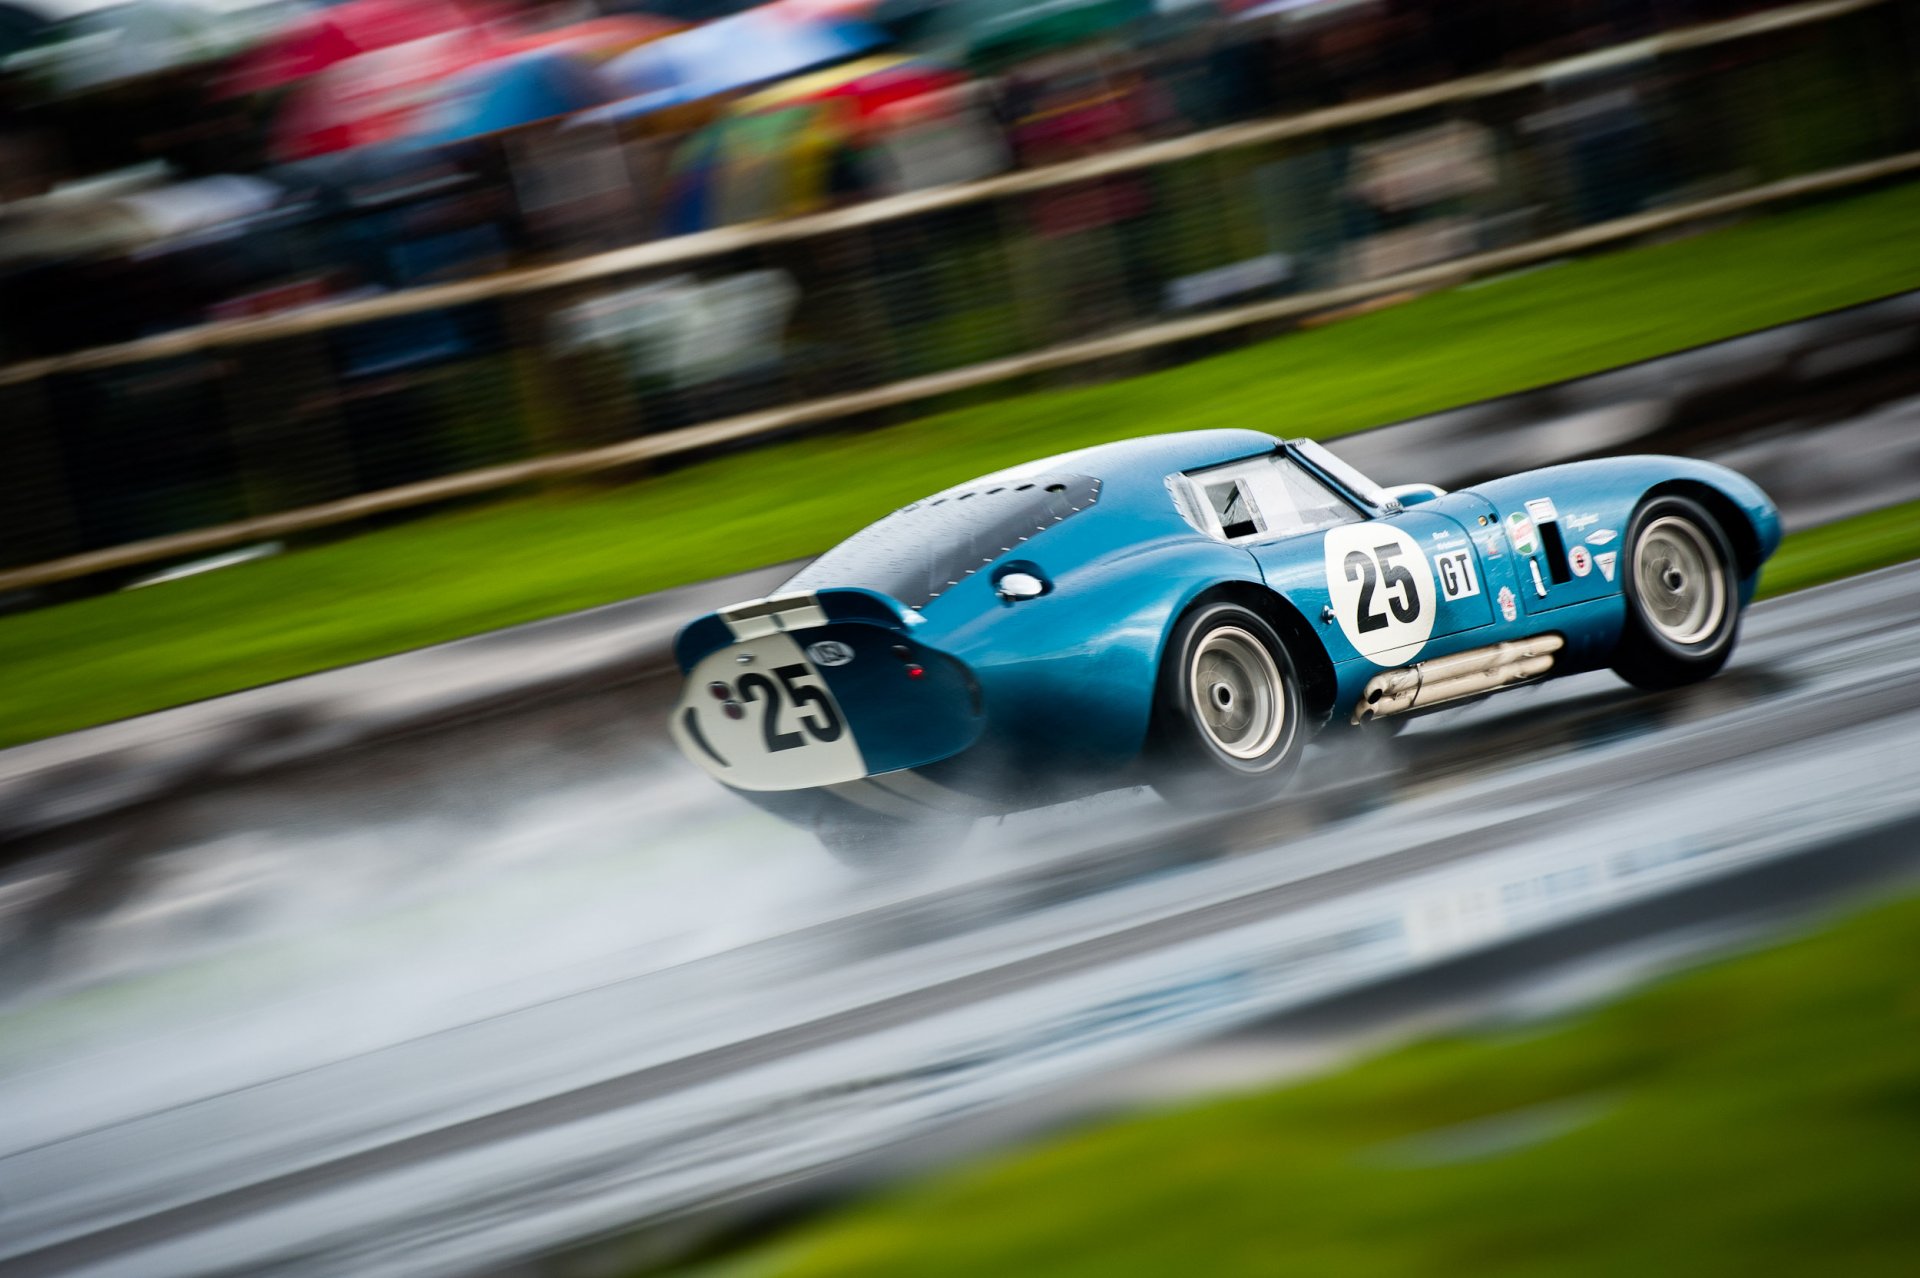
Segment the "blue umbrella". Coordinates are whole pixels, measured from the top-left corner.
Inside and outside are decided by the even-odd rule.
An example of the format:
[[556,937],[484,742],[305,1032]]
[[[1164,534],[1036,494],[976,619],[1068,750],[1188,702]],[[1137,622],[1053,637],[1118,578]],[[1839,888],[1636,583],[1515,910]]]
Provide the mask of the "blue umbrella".
[[431,148],[496,133],[601,105],[618,94],[594,68],[562,50],[539,50],[481,64],[451,77],[440,100],[426,115],[422,129],[408,141],[417,148]]
[[771,82],[860,55],[889,41],[879,28],[860,22],[819,21],[799,16],[773,5],[736,14],[638,47],[606,64],[605,73],[625,97],[584,117],[589,120],[622,119]]

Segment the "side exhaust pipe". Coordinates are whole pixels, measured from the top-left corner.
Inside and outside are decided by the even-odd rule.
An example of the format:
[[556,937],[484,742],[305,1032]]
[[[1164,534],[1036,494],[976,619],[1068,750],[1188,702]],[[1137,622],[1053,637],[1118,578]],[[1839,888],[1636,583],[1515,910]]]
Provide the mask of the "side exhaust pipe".
[[1566,645],[1563,636],[1550,633],[1522,640],[1508,641],[1381,673],[1367,683],[1350,717],[1353,724],[1486,693],[1544,675],[1555,665],[1555,654]]

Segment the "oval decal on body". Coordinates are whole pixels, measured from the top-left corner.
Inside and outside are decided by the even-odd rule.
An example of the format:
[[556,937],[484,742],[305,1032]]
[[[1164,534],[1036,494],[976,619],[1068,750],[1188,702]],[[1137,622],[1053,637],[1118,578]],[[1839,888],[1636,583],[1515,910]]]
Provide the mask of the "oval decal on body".
[[848,645],[836,640],[822,640],[809,645],[806,650],[807,656],[818,666],[835,667],[849,664],[854,658],[854,650]]
[[1414,659],[1433,631],[1438,599],[1431,565],[1415,539],[1403,530],[1381,521],[1335,526],[1325,536],[1325,569],[1332,605],[1345,636],[1357,651],[1380,666],[1402,665]]

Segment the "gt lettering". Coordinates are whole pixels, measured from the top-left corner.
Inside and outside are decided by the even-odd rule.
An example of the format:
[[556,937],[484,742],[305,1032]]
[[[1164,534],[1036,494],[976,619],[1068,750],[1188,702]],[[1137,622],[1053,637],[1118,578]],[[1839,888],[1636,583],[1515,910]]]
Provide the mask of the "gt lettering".
[[1441,591],[1443,598],[1450,601],[1473,596],[1479,594],[1479,585],[1474,565],[1474,556],[1470,548],[1438,554],[1434,560],[1440,576]]

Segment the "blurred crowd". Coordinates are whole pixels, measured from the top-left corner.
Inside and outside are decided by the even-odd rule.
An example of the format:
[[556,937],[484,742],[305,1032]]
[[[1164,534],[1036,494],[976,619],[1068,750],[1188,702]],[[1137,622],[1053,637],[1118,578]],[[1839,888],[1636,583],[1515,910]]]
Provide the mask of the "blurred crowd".
[[[13,0],[0,8],[0,359],[15,360],[122,341],[212,320],[259,315],[566,258],[725,225],[813,212],[1063,161],[1245,120],[1369,98],[1499,67],[1538,63],[1758,7],[1754,0],[843,0],[781,0],[751,8],[730,0],[347,0],[336,5],[298,0]],[[1382,212],[1465,197],[1493,181],[1490,140],[1456,122],[1371,146],[1354,155],[1347,184],[1354,210]],[[1039,200],[1029,211],[1039,235],[1125,219],[1150,193],[1120,180]],[[1432,253],[1430,225],[1412,251],[1380,226],[1356,271],[1373,274]],[[564,330],[581,341],[639,303],[623,295],[566,316]],[[1601,166],[1620,107],[1601,103],[1590,133]],[[1198,277],[1182,285],[1196,299],[1245,281]],[[1601,184],[1619,203],[1594,215],[1632,209],[1629,183]]]
[[[1837,0],[1662,43],[1645,35],[1740,16],[1740,0],[795,0],[736,10],[734,0],[641,0],[645,9],[504,0],[139,0],[27,24],[19,0],[0,1],[0,260],[0,566],[24,565],[745,415],[809,405],[806,420],[894,420],[928,410],[913,388],[1093,339],[1413,270],[1615,219],[1920,149],[1920,0]],[[1205,342],[1144,340],[1140,354],[1052,377],[1121,373],[1271,332],[1228,324]],[[1123,152],[1141,161],[1086,171],[1085,162]]]

